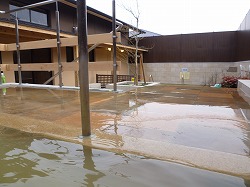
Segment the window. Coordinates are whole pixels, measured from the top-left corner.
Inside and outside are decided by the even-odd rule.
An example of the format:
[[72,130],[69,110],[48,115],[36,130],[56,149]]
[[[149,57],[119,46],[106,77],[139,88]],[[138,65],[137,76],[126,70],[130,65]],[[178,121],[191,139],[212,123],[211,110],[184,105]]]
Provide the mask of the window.
[[[17,12],[18,16],[19,19],[23,21],[29,22],[30,20],[29,10],[27,9],[25,9]],[[12,5],[10,5],[10,10],[11,10],[19,8],[19,7]],[[11,16],[15,18],[16,13],[11,13]]]
[[[75,60],[74,57],[74,51],[73,47],[66,47],[66,58],[67,62],[73,62]],[[95,50],[93,50],[89,52],[89,62],[95,62]]]
[[31,10],[30,12],[31,14],[31,22],[37,24],[48,26],[48,23],[47,14]]
[[73,47],[66,47],[66,58],[67,62],[71,62],[74,61],[74,51]]
[[[48,26],[48,15],[46,13],[28,9],[24,9],[17,12],[17,16],[19,20],[32,23],[41,25]],[[10,10],[16,9],[21,7],[18,6],[12,5],[11,5],[10,3]],[[11,17],[14,17],[15,19],[16,13],[16,12],[12,13],[11,12]]]
[[89,62],[95,62],[95,50],[93,50],[89,52]]

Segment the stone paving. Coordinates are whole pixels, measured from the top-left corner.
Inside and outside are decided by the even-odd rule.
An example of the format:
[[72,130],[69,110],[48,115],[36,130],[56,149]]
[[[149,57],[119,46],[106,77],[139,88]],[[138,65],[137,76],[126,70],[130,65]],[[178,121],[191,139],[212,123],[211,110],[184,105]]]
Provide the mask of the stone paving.
[[242,111],[250,111],[250,106],[237,93],[235,89],[214,88],[203,86],[177,85],[170,85],[162,84],[155,86],[142,88],[128,92],[123,93],[103,92],[90,92],[91,123],[92,135],[83,139],[78,138],[81,133],[79,91],[71,91],[19,88],[8,88],[6,95],[0,95],[0,125],[32,133],[37,133],[52,137],[80,143],[84,145],[116,152],[126,152],[146,156],[152,158],[175,162],[200,168],[239,176],[246,178],[250,177],[250,130],[249,122],[242,113]]

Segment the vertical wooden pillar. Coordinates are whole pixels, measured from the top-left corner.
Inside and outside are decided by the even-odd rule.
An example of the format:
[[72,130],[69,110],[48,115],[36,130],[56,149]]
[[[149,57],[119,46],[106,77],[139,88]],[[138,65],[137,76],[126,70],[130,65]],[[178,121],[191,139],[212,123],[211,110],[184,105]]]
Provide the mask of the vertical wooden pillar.
[[87,11],[86,0],[77,0],[77,8],[78,28],[78,36],[79,56],[79,72],[80,92],[81,113],[82,131],[82,136],[89,136],[91,135],[90,116],[89,95],[89,87],[88,66],[88,52],[87,31]]

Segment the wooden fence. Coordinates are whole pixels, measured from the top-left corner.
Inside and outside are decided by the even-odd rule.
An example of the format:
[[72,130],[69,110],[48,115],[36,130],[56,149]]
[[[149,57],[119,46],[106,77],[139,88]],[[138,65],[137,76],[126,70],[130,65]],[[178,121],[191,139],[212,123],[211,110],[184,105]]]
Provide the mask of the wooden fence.
[[[114,82],[113,79],[113,75],[106,75],[96,74],[96,83],[101,83],[101,87],[104,88],[105,88],[107,84],[110,84]],[[132,79],[133,77],[134,79],[134,75],[117,75],[117,82],[127,81],[131,81]]]

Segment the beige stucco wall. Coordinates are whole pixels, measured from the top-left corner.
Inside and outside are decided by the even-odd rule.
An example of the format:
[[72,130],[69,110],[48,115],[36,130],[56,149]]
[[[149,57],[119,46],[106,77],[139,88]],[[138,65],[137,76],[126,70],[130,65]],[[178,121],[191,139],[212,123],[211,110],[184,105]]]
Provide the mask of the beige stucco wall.
[[121,67],[117,74],[120,75],[129,75],[129,68],[128,59],[128,55],[126,51],[123,52],[119,51],[119,48],[117,51],[117,60],[120,61],[121,61]]
[[[112,51],[108,51],[107,48],[96,48],[95,51],[95,59],[98,64],[98,61],[108,61],[112,62],[113,60],[113,55]],[[76,81],[75,76],[75,72],[73,71],[65,71],[62,73],[63,81],[63,85],[68,86],[77,86],[75,85]],[[117,61],[122,61],[121,66],[121,71],[118,71],[117,74],[123,75],[127,75],[128,73],[128,69],[127,58],[119,58],[119,54],[120,52],[119,51],[117,52],[118,56]],[[113,73],[112,69],[111,71],[89,71],[89,82],[92,83],[96,83],[96,74],[100,74],[109,75]],[[53,49],[52,50],[52,61],[53,63],[57,63],[58,62],[57,57],[57,49],[55,48]],[[61,48],[61,60],[62,62],[66,62],[66,48],[64,47],[65,48]],[[54,81],[54,84],[57,85],[59,84],[59,77],[57,76]],[[58,72],[53,72],[56,73]]]
[[[146,77],[146,81],[152,81],[152,79],[156,82],[168,83],[173,84],[182,84],[207,85],[212,85],[216,83],[220,83],[222,81],[222,77],[226,75],[239,76],[240,74],[239,67],[237,72],[228,72],[229,67],[238,67],[239,65],[238,63],[228,62],[213,62],[209,63],[201,62],[193,62],[191,63],[145,63],[144,66]],[[183,81],[180,77],[180,73],[182,70],[182,68],[188,68],[188,72],[190,73],[189,79]],[[151,79],[150,75],[152,75]]]
[[[96,62],[101,61],[108,61],[112,62],[113,60],[113,56],[112,51],[109,51],[105,48],[96,48],[95,51],[95,55]],[[62,74],[63,85],[68,86],[76,86],[76,82],[75,73],[74,71],[64,71]],[[118,56],[117,61],[121,61],[122,63],[121,64],[120,71],[116,71],[118,75],[127,75],[129,70],[127,62],[127,58],[124,58],[124,54],[122,59],[119,57],[121,52],[117,51]],[[90,71],[89,74],[89,82],[91,83],[95,83],[96,81],[96,74],[111,74],[113,73],[112,69],[111,71]],[[2,60],[3,64],[13,64],[13,52],[2,52]],[[15,76],[13,72],[7,72],[6,70],[5,74],[8,82],[15,82]],[[52,50],[52,54],[51,59],[52,57],[52,63],[58,63],[57,50],[58,49],[54,48],[50,50]],[[61,62],[66,62],[66,48],[64,47],[62,48],[61,49]],[[59,77],[57,76],[54,80],[54,85],[59,85]],[[57,74],[58,71],[53,72]]]
[[95,51],[95,60],[98,61],[110,61],[112,58],[112,51],[108,51],[107,48],[96,48]]
[[[95,60],[96,62],[101,61],[111,61],[112,57],[112,52],[107,50],[107,48],[96,48],[95,51]],[[108,75],[112,73],[111,71],[90,71],[89,74],[89,82],[91,83],[95,83],[96,81],[96,74],[104,74]]]
[[[75,86],[75,72],[73,71],[63,71],[62,74],[62,81],[64,86]],[[54,48],[52,50],[52,63],[58,63],[57,50],[58,49]],[[63,47],[61,49],[61,62],[66,62],[66,49],[67,48]],[[59,77],[57,76],[54,81],[54,85],[59,85]],[[54,73],[58,73],[56,72],[58,71],[54,72]]]
[[[1,52],[2,59],[2,63],[5,64],[14,64],[13,57],[13,52]],[[15,82],[15,76],[13,71],[5,71],[4,73],[6,77],[7,80],[5,81],[9,82],[13,82],[11,83]]]
[[[108,50],[107,48],[96,48],[95,51],[95,59],[98,64],[98,61],[113,61],[113,52]],[[117,71],[117,74],[120,75],[127,75],[128,73],[128,69],[127,58],[124,58],[124,55],[119,54],[121,53],[121,52],[117,50],[117,61],[121,61],[122,62],[121,64],[120,71]],[[91,83],[95,83],[96,81],[96,74],[110,75],[114,72],[112,71],[90,71],[89,74],[89,82]],[[123,58],[120,57],[123,56]]]

